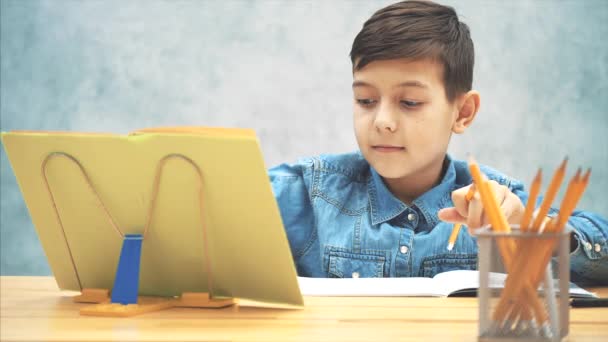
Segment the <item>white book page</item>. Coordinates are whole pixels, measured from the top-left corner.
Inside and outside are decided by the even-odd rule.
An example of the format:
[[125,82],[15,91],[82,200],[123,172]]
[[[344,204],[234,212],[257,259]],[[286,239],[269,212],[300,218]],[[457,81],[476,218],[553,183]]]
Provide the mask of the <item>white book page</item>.
[[[424,297],[443,297],[460,290],[469,289],[479,289],[479,272],[474,270],[455,270],[438,274],[433,278],[416,277],[390,278],[318,278],[298,277],[298,281],[302,295],[307,296],[401,296]],[[502,273],[491,273],[489,281],[490,288],[503,288],[507,274]],[[589,292],[571,283],[570,292],[571,297],[595,297]]]
[[[479,271],[473,270],[454,270],[437,274],[433,279],[438,283],[437,286],[441,287],[443,292],[447,295],[459,290],[468,289],[475,289],[479,288]],[[489,280],[489,288],[502,288],[507,275],[503,273],[497,273],[491,272]]]
[[403,278],[318,278],[298,277],[301,293],[305,296],[409,296],[432,297],[441,297],[447,295],[434,279],[430,278],[417,277]]
[[[442,292],[446,294],[446,296],[460,290],[471,289],[479,289],[479,271],[471,270],[455,270],[437,274],[433,279],[437,282],[436,286],[440,287]],[[493,289],[499,289],[504,288],[504,283],[508,274],[492,272],[491,271],[489,279],[489,287]],[[598,296],[580,287],[573,283],[569,283],[569,296],[581,298],[596,297]],[[554,284],[556,293],[559,293],[558,280],[554,278]],[[538,289],[542,289],[542,282]]]

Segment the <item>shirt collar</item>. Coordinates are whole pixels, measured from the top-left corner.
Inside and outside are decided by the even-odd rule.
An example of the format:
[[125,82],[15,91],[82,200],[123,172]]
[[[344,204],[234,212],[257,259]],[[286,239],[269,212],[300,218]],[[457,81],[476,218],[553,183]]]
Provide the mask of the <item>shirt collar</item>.
[[[451,205],[451,193],[455,187],[456,174],[454,164],[450,156],[447,154],[444,163],[444,174],[440,183],[423,194],[413,201],[412,207],[417,207],[426,220],[430,227],[436,226],[440,221],[437,216],[438,210]],[[385,184],[382,178],[370,164],[371,176],[368,181],[368,190],[370,202],[372,224],[376,225],[390,220],[396,217],[408,209],[408,206],[391,193]]]

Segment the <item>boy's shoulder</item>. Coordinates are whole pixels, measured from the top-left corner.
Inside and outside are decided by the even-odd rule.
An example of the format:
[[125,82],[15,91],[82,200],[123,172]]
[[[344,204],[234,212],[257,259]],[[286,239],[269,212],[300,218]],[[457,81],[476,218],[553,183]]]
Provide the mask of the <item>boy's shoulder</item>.
[[316,183],[321,182],[329,178],[335,181],[337,176],[341,179],[340,183],[344,184],[344,182],[363,183],[368,181],[371,173],[369,164],[359,151],[340,154],[322,154],[315,156],[302,158],[291,164],[284,163],[273,167],[269,169],[270,178],[277,181],[294,178],[303,177],[307,183]]
[[[500,184],[504,185],[510,188],[519,187],[521,186],[521,182],[510,176],[492,167],[483,164],[479,164],[480,171],[490,180],[493,180]],[[461,186],[469,185],[472,181],[472,177],[469,170],[468,163],[463,160],[458,160],[454,159],[453,162],[455,170],[456,176],[455,183]]]
[[370,171],[370,165],[360,152],[349,152],[351,153],[335,154],[322,154],[315,157],[311,158],[313,168],[315,172],[321,173],[341,175],[346,177],[352,181],[357,182],[365,182],[369,179]]

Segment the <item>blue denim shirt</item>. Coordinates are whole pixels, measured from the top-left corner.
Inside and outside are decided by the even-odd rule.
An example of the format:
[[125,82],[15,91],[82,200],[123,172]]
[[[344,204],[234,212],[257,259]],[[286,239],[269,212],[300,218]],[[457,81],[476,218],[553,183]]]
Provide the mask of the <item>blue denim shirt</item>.
[[[440,183],[419,197],[408,207],[388,190],[379,174],[370,166],[360,153],[326,155],[305,159],[293,164],[281,164],[269,170],[272,187],[279,205],[298,275],[310,277],[431,277],[438,273],[456,269],[477,269],[477,240],[462,229],[452,252],[445,249],[453,225],[439,220],[437,214],[439,209],[453,206],[451,192],[473,182],[466,162],[453,160],[447,155],[444,166],[444,174]],[[572,214],[569,224],[574,228],[578,247],[571,255],[571,280],[581,284],[608,284],[608,220],[594,214],[579,211]],[[488,178],[506,186],[526,203],[528,197],[521,182],[512,179],[488,167],[481,166],[481,170]]]

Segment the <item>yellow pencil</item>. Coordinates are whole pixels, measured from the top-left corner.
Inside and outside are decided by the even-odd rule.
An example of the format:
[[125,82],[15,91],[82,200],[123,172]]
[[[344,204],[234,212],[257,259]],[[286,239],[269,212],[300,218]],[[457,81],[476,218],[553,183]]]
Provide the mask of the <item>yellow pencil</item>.
[[[449,238],[448,245],[447,249],[450,251],[452,250],[455,244],[458,235],[462,225],[461,223],[456,223],[453,228],[453,229]],[[471,200],[474,195],[475,191],[475,188],[473,184],[472,184],[469,189],[466,195],[465,194],[465,199],[468,203]]]
[[566,157],[558,169],[555,173],[549,185],[549,187],[543,200],[540,206],[539,211],[533,222],[531,227],[533,231],[538,232],[545,217],[546,217],[551,205],[553,201],[556,196],[565,174],[566,167],[568,159]]
[[523,232],[527,231],[530,222],[532,218],[537,198],[539,194],[542,181],[542,171],[539,169],[532,183],[531,189],[523,217],[521,221],[520,228]]
[[[509,275],[507,279],[499,301],[493,315],[495,320],[499,320],[506,317],[508,312],[519,302],[523,304],[527,302],[531,304],[538,322],[546,322],[546,313],[542,309],[535,307],[538,305],[535,290],[538,285],[534,280],[527,276],[536,276],[540,271],[536,272],[536,267],[540,267],[544,270],[544,266],[538,263],[546,250],[550,253],[545,244],[534,248],[522,248],[520,245],[515,254],[516,261],[506,263],[511,264],[508,268]],[[564,177],[567,161],[566,157],[555,173],[553,177],[538,213],[530,229],[534,232],[541,233],[539,229],[558,190]],[[523,290],[523,297],[519,295],[521,290]],[[532,289],[534,293],[527,293]],[[514,301],[514,298],[520,299]],[[553,226],[550,222],[549,226]],[[533,266],[535,269],[531,270]]]

